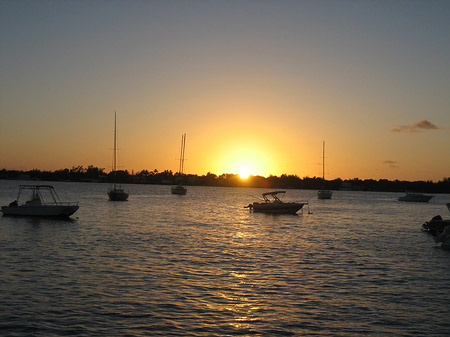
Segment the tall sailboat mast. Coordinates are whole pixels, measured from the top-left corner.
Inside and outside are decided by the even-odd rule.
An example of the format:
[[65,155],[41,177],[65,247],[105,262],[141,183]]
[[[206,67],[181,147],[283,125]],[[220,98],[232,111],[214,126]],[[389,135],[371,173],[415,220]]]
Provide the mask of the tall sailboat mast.
[[172,194],[185,195],[187,191],[188,190],[181,185],[182,177],[184,170],[184,161],[185,153],[186,137],[186,133],[185,133],[183,134],[182,135],[181,142],[180,155],[180,159],[178,177],[178,185],[171,188],[171,192]]
[[186,132],[183,136],[183,146],[182,161],[182,175],[184,172],[184,168],[185,152],[186,136]]
[[325,155],[324,157],[325,149],[325,143],[323,140],[323,183],[325,180],[325,173],[324,175],[325,169]]
[[109,200],[112,201],[125,201],[129,198],[129,193],[127,193],[122,189],[120,185],[118,189],[117,187],[117,133],[117,114],[115,110],[114,129],[114,147],[113,152],[114,150],[113,157],[113,189],[109,190],[108,192]]
[[325,141],[323,141],[323,147],[322,166],[323,173],[322,178],[322,190],[319,190],[318,193],[318,198],[321,199],[331,199],[332,195],[332,191],[330,190],[325,190]]
[[182,175],[184,170],[184,160],[185,148],[186,134],[184,134],[183,133],[181,142],[180,159],[180,164],[179,171],[180,175]]
[[113,164],[113,173],[114,185],[114,189],[116,189],[116,177],[117,159],[117,132],[116,125],[117,127],[116,118],[116,112],[115,110],[115,114],[114,131],[114,145]]

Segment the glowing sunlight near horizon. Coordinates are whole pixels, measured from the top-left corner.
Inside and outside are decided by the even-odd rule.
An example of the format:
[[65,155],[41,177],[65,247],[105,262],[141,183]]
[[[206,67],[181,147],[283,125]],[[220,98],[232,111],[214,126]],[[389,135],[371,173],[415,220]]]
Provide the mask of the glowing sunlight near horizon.
[[247,179],[249,176],[251,174],[249,169],[245,167],[241,167],[238,171],[238,175],[239,175],[241,179]]
[[238,175],[242,179],[247,179],[251,176],[268,176],[272,174],[277,174],[279,170],[273,163],[279,164],[282,160],[278,153],[272,148],[272,144],[263,138],[259,138],[257,134],[247,138],[243,137],[237,137],[224,143],[219,145],[216,152],[217,157],[213,158],[214,166],[214,170],[219,174],[226,173]]
[[228,168],[227,171],[231,173],[238,174],[241,179],[247,179],[251,175],[259,175],[264,174],[266,169],[266,165],[264,157],[261,153],[257,153],[253,150],[245,149],[239,149],[241,150],[236,150],[228,157],[227,164]]

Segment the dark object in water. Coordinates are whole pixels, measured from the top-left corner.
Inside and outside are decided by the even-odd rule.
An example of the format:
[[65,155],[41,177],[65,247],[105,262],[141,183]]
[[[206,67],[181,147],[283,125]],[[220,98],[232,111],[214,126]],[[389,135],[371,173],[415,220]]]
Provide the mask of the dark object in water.
[[[244,207],[254,211],[255,212],[269,213],[276,214],[295,214],[307,204],[307,202],[302,202],[300,203],[296,202],[292,202],[286,203],[282,201],[278,198],[277,194],[281,193],[285,193],[285,191],[274,191],[272,192],[267,192],[262,194],[264,201],[262,202],[255,202]],[[272,199],[269,199],[268,196],[272,196]]]

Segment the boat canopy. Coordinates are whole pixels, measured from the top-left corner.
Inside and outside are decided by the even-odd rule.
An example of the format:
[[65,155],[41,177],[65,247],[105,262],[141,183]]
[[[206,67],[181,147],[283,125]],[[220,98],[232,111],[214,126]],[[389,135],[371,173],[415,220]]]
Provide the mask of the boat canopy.
[[27,189],[54,189],[53,186],[49,185],[19,185],[20,188]]
[[[63,204],[60,199],[56,191],[52,185],[19,185],[19,190],[17,198],[17,202],[21,199],[22,193],[25,190],[31,190],[32,194],[32,200],[34,199],[38,199],[42,202],[46,198],[48,202],[48,197],[50,197],[52,203],[57,204]],[[41,191],[45,192],[44,193],[43,195]]]
[[274,191],[272,192],[267,192],[262,194],[262,196],[273,195],[275,195],[281,193],[286,193],[286,191]]

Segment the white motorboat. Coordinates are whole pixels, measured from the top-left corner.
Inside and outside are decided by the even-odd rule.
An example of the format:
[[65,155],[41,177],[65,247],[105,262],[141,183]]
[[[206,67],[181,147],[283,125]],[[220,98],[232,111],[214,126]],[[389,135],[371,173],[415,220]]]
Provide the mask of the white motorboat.
[[186,134],[182,134],[181,144],[179,170],[178,174],[179,174],[178,184],[177,185],[172,187],[171,189],[171,193],[173,194],[184,195],[187,193],[187,189],[181,185],[181,177],[183,176],[184,164],[185,147],[186,141]]
[[47,185],[19,185],[19,192],[16,200],[12,202],[7,206],[2,206],[3,215],[35,216],[52,217],[68,217],[74,213],[79,209],[78,203],[61,202],[53,186]]
[[406,194],[405,195],[398,198],[399,201],[416,202],[429,202],[433,197],[433,196],[420,193],[406,192]]
[[323,189],[318,191],[318,199],[331,199],[332,195],[332,191],[330,190],[326,190],[324,189],[325,185],[325,154],[324,156],[325,150],[325,142],[323,142],[323,175],[322,179],[323,183]]
[[116,118],[116,111],[115,114],[114,135],[114,144],[113,165],[113,187],[108,192],[108,196],[110,201],[125,201],[129,198],[129,193],[125,192],[121,186],[117,186],[116,182],[117,180],[117,139]]
[[[279,199],[277,195],[282,193],[286,193],[286,191],[275,191],[271,192],[267,192],[262,194],[263,202],[255,202],[244,207],[257,212],[279,214],[296,214],[300,210],[308,203],[306,202],[284,202]],[[273,199],[269,199],[270,196]]]

